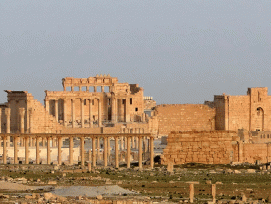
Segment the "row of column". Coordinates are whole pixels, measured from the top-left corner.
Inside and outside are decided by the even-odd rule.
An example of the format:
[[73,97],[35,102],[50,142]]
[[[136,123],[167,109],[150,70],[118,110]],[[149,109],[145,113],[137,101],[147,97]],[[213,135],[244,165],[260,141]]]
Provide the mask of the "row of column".
[[[111,119],[112,123],[117,123],[118,119],[118,99],[113,96],[111,99]],[[129,98],[125,98],[125,122],[130,122],[130,102]],[[98,102],[98,126],[101,127],[102,125],[102,114],[101,103],[101,99],[97,98]],[[76,114],[75,105],[75,99],[71,99],[72,109],[71,107],[72,122],[72,126],[74,129],[75,125],[75,112]],[[93,127],[92,110],[92,100],[94,99],[87,99],[85,100],[89,100],[89,121],[91,129]],[[84,128],[84,107],[85,107],[84,103],[85,99],[81,98],[83,99],[80,99],[81,103],[81,128]],[[67,116],[66,112],[67,108],[66,107],[66,101],[67,100],[63,99],[64,102],[63,107],[63,117],[64,125],[67,126]],[[58,99],[55,99],[55,117],[57,121],[59,120],[58,115]],[[45,106],[48,113],[50,109],[50,100],[45,100]],[[124,99],[119,99],[122,100]]]
[[[97,92],[97,88],[98,86],[70,86],[71,88],[71,92],[72,90],[73,92],[75,87],[79,87],[79,91],[82,91],[82,87],[86,87],[86,91],[84,92],[90,92],[89,89],[89,87],[93,87],[94,92]],[[105,92],[104,89],[105,86],[100,86],[98,87],[101,87],[101,92]],[[65,92],[67,90],[66,86],[64,86],[63,89]],[[111,92],[111,88],[112,87],[108,86],[109,88],[109,92]]]
[[[75,106],[75,99],[70,99],[71,101],[71,106],[72,124],[72,128],[75,128],[75,122],[76,120],[75,115],[76,111]],[[98,101],[98,126],[101,127],[102,125],[102,115],[101,104],[101,100],[102,99],[96,98]],[[81,98],[83,99],[80,99],[81,105],[81,127],[84,128],[84,122],[85,118],[84,113],[84,107],[85,107],[84,103],[85,99]],[[66,99],[63,99],[63,116],[64,126],[67,126],[67,110],[66,103],[67,103]],[[91,128],[93,127],[92,108],[92,100],[94,99],[87,99],[85,100],[89,100],[89,123]],[[60,99],[55,99],[55,117],[57,121],[59,120],[58,115],[58,100]],[[47,112],[49,112],[50,108],[50,100],[45,100],[45,107]]]
[[[99,137],[92,137],[92,164],[95,168],[96,164],[96,148],[99,154]],[[104,166],[108,166],[108,160],[110,153],[110,137],[103,137],[104,143]],[[114,137],[115,141],[115,167],[119,169],[119,141],[120,137],[116,136],[118,137]],[[138,136],[138,156],[139,168],[142,169],[142,136]],[[130,168],[131,142],[131,138],[129,135],[126,140],[127,144],[127,157],[126,155],[127,168]],[[85,162],[84,137],[80,137],[80,151],[81,165],[84,166]],[[14,147],[14,164],[18,164],[18,139],[21,137],[15,136],[13,137]],[[69,164],[73,166],[73,146],[74,148],[73,139],[72,135],[69,139]],[[8,136],[2,136],[3,142],[3,163],[6,164],[7,162],[7,140]],[[25,164],[29,164],[29,137],[24,137],[25,149]],[[40,164],[40,145],[39,145],[41,137],[36,137],[36,164]],[[58,143],[58,164],[61,165],[62,163],[62,158],[61,156],[62,152],[61,147],[62,149],[62,137],[57,137]],[[152,169],[155,162],[153,162],[154,154],[153,137],[150,137],[150,163]],[[50,145],[51,137],[47,137],[47,164],[51,164],[51,152]],[[97,141],[97,147],[96,144],[96,139]]]

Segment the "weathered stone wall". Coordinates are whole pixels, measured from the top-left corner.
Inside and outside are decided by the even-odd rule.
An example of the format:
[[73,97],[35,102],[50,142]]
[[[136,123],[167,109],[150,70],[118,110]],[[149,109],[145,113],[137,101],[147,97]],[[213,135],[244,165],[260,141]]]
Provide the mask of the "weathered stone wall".
[[271,161],[271,145],[267,143],[268,144],[264,144],[242,143],[242,142],[233,145],[234,152],[234,156],[233,161],[236,162],[243,163],[247,162],[248,163],[255,164],[257,160],[261,162],[262,163],[267,163]]
[[159,105],[155,107],[155,115],[158,121],[158,135],[168,135],[172,131],[190,131],[195,130],[199,131],[208,130],[215,130],[215,109],[210,107],[206,105],[198,104],[175,104],[173,105]]
[[233,131],[185,131],[183,132],[172,132],[169,134],[167,142],[168,142],[167,146],[164,150],[162,157],[162,163],[165,164],[173,163],[174,164],[181,164],[193,162],[197,163],[214,164],[229,164],[232,160],[232,154],[233,150],[232,145],[232,137],[237,135],[237,133]]

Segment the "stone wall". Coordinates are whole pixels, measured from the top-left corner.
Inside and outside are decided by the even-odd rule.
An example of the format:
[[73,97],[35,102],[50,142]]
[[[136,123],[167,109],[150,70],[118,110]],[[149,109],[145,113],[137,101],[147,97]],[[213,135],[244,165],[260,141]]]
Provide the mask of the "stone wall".
[[192,163],[190,162],[209,164],[227,164],[232,162],[233,151],[232,144],[232,137],[237,135],[237,133],[233,131],[185,131],[183,132],[172,132],[169,134],[167,142],[168,142],[167,146],[164,150],[162,157],[162,164],[168,164],[170,163],[177,164]]
[[215,109],[210,107],[206,105],[198,104],[175,104],[173,105],[159,105],[155,107],[155,115],[158,121],[158,135],[168,135],[172,131],[190,131],[195,130],[199,131],[208,130],[215,130]]

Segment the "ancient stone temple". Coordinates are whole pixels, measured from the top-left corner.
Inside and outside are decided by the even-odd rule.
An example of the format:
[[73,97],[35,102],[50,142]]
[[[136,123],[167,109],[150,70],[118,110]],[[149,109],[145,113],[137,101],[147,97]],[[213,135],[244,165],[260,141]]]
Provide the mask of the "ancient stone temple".
[[41,103],[34,99],[32,95],[25,91],[6,91],[8,100],[6,104],[1,105],[2,111],[2,130],[4,133],[8,124],[10,128],[11,133],[21,132],[22,128],[27,133],[105,133],[132,132],[136,133],[149,132],[149,128],[144,111],[145,105],[144,106],[143,88],[139,87],[138,84],[119,83],[117,78],[106,75],[97,75],[96,77],[80,78],[67,77],[62,80],[63,87],[63,91],[50,91],[46,90],[45,103],[45,108]]

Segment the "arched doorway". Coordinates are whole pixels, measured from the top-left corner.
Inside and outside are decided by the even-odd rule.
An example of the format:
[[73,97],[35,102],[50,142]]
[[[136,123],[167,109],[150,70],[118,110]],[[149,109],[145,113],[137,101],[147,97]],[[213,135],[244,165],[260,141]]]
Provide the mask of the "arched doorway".
[[260,107],[259,106],[256,110],[255,126],[256,130],[260,131],[264,131],[264,112],[262,108]]

